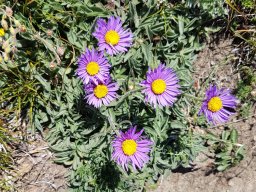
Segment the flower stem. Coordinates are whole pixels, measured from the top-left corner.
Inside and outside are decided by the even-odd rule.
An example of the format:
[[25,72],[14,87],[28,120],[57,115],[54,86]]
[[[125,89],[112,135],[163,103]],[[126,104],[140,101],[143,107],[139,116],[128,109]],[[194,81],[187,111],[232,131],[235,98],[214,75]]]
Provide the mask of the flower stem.
[[115,123],[112,116],[113,113],[111,113],[112,109],[108,109],[107,111],[108,117],[107,117],[109,124],[112,129],[116,134],[117,135],[119,135],[119,133],[116,128]]
[[127,97],[133,93],[140,91],[144,89],[144,87],[142,87],[135,89],[131,90],[126,93],[121,97],[120,97],[118,101],[111,103],[113,104],[108,105],[108,107],[117,107],[115,108],[119,107],[119,106]]

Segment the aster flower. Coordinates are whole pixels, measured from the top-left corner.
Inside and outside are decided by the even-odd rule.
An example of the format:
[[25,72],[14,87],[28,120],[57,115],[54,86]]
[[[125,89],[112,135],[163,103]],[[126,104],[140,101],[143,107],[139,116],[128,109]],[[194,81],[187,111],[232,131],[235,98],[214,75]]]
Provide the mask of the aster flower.
[[97,38],[98,42],[98,46],[100,51],[106,50],[107,53],[111,55],[115,55],[121,52],[126,52],[127,48],[131,47],[132,43],[132,38],[133,36],[130,30],[125,30],[122,26],[122,22],[120,18],[119,17],[115,18],[114,16],[111,16],[107,22],[103,19],[101,19],[101,18],[97,20],[97,25],[94,33],[93,34],[94,37]]
[[85,99],[87,99],[87,103],[96,107],[97,108],[101,107],[103,105],[107,105],[116,98],[117,98],[117,94],[116,92],[119,88],[117,83],[113,82],[112,83],[110,78],[106,79],[107,80],[96,82],[97,83],[92,82],[84,87],[87,93]]
[[114,149],[112,154],[112,158],[117,164],[122,166],[124,170],[128,170],[128,164],[131,163],[133,167],[134,171],[136,168],[140,169],[149,161],[149,157],[148,154],[151,150],[150,146],[154,143],[153,142],[149,140],[142,136],[141,136],[144,130],[143,129],[140,131],[136,133],[136,126],[132,127],[130,127],[129,130],[124,133],[120,130],[120,135],[116,136],[114,140],[112,145]]
[[88,84],[91,80],[92,81],[95,83],[99,80],[100,81],[104,81],[109,75],[109,71],[110,67],[111,67],[103,53],[104,52],[98,52],[97,50],[93,49],[92,50],[86,49],[85,53],[82,54],[78,60],[78,68],[76,74],[83,80],[84,84]]
[[206,92],[206,98],[203,102],[202,106],[199,112],[199,115],[203,113],[206,117],[208,121],[213,123],[215,125],[219,123],[223,123],[227,121],[228,121],[230,115],[234,114],[237,102],[237,101],[236,97],[232,95],[228,89],[223,88],[219,90],[216,85],[210,85],[209,89]]
[[146,96],[146,101],[148,102],[156,108],[157,104],[161,106],[172,106],[173,104],[177,99],[177,97],[180,93],[178,81],[179,81],[174,71],[170,68],[165,67],[165,65],[161,64],[154,70],[149,69],[146,76],[146,80],[145,80],[141,82],[141,86],[145,87],[146,88],[142,91]]

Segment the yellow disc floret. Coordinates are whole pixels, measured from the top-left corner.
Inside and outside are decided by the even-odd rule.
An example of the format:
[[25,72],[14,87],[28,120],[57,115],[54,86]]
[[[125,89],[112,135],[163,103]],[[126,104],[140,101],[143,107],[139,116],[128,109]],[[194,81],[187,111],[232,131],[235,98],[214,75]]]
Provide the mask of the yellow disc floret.
[[107,86],[103,85],[97,85],[94,89],[94,95],[98,98],[100,99],[101,98],[105,97],[107,95],[108,91],[108,90]]
[[120,40],[120,36],[119,35],[116,31],[112,30],[109,30],[105,35],[105,41],[109,44],[114,45],[118,44],[119,40]]
[[222,103],[221,99],[218,97],[213,97],[209,100],[208,105],[208,110],[213,111],[211,112],[216,112],[220,110],[222,107],[223,106]]
[[166,84],[164,80],[160,79],[157,79],[153,81],[151,85],[151,88],[154,93],[158,95],[158,94],[162,94],[166,89]]
[[5,32],[3,28],[0,28],[0,37],[3,37],[5,34]]
[[97,62],[89,62],[86,67],[86,70],[89,75],[93,76],[97,74],[99,72],[100,68]]
[[122,145],[122,149],[125,155],[130,156],[134,154],[136,152],[137,148],[137,143],[132,139],[128,139],[124,141],[123,141]]

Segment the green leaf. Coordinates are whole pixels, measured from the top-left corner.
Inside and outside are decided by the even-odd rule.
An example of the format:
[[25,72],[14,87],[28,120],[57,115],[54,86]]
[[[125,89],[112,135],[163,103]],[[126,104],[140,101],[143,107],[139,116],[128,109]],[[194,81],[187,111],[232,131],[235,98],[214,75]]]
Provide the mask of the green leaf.
[[136,5],[134,3],[130,2],[129,5],[129,9],[131,17],[131,18],[133,21],[135,25],[135,28],[138,28],[140,23],[139,20],[138,15],[136,9]]
[[230,166],[227,164],[223,164],[225,165],[221,165],[217,166],[217,170],[220,171],[224,171]]
[[46,82],[48,81],[41,76],[42,75],[36,74],[34,76],[35,80],[36,79],[42,84],[45,89],[46,90],[50,92],[51,90],[51,86],[49,82]]
[[181,122],[176,120],[171,122],[171,126],[172,128],[181,129],[186,129],[186,126]]
[[230,139],[232,143],[237,143],[238,141],[238,133],[236,129],[232,129],[230,133]]
[[179,32],[180,36],[182,36],[184,32],[184,18],[180,16],[178,16],[178,20]]

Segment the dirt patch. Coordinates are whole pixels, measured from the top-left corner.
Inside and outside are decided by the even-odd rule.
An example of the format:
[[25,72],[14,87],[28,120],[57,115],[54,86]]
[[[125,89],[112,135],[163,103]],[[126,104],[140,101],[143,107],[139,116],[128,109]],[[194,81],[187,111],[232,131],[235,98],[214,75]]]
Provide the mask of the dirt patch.
[[58,165],[53,162],[54,156],[49,150],[47,143],[39,135],[35,135],[32,137],[30,137],[28,142],[24,143],[20,143],[20,146],[14,151],[13,155],[14,161],[16,164],[13,171],[9,175],[10,182],[14,187],[13,191],[22,192],[67,192],[67,187],[66,176],[68,171],[64,166]]
[[[160,179],[158,188],[153,192],[182,192],[186,191],[193,192],[254,192],[256,189],[256,123],[256,117],[252,117],[243,121],[238,120],[240,117],[232,117],[231,122],[233,121],[232,127],[238,130],[239,136],[239,143],[245,145],[246,155],[244,160],[238,165],[224,172],[213,173],[213,159],[209,159],[206,154],[200,154],[193,163],[195,165],[192,170],[180,170],[177,172],[172,174],[165,179],[163,178]],[[215,83],[220,87],[224,87],[232,89],[236,88],[237,83],[240,78],[235,67],[234,62],[237,58],[234,54],[235,47],[232,46],[232,40],[222,40],[215,44],[209,44],[200,52],[196,61],[194,64],[195,70],[194,76],[195,82],[195,88],[199,96],[204,96],[204,92],[207,88],[209,83]],[[215,128],[214,132],[221,132],[223,128],[219,127],[220,128]],[[256,110],[254,107],[252,114],[256,114]]]
[[236,88],[237,82],[240,77],[238,71],[235,67],[235,60],[239,59],[235,56],[235,47],[232,46],[232,42],[231,38],[226,40],[222,40],[218,42],[218,44],[213,43],[209,43],[199,54],[196,61],[195,60],[194,67],[195,71],[193,75],[195,82],[195,87],[198,92],[204,94],[204,90],[208,87],[209,83],[215,83],[220,87],[224,87],[234,89]]
[[197,160],[194,162],[195,166],[191,172],[187,172],[183,173],[179,172],[173,173],[167,178],[160,181],[158,189],[154,192],[182,192],[186,191],[193,192],[254,192],[256,188],[256,147],[256,118],[252,118],[248,120],[234,125],[234,128],[238,129],[239,135],[239,143],[245,144],[246,154],[246,158],[238,165],[222,173],[212,173],[213,168],[211,159],[205,160],[206,157],[202,154],[198,156]]

